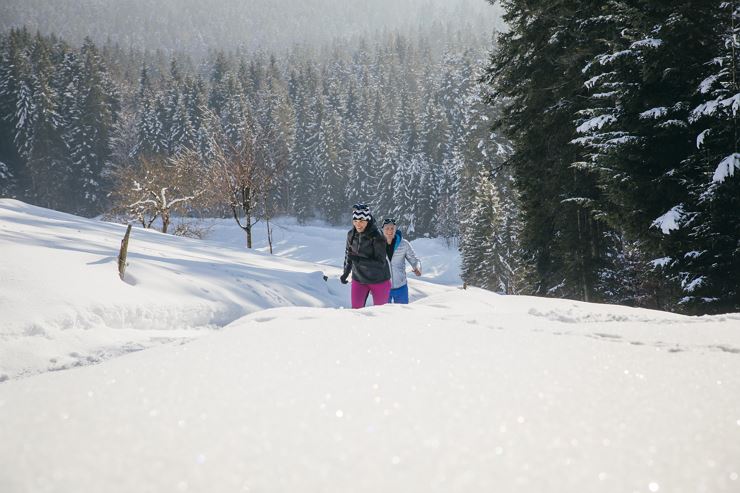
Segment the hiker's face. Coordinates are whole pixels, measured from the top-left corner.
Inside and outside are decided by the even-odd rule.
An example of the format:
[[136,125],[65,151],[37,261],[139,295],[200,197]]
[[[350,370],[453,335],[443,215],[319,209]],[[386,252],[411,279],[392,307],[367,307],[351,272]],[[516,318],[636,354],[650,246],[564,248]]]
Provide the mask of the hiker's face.
[[383,226],[383,231],[385,236],[388,241],[392,240],[395,235],[396,231],[396,225],[392,224],[387,224]]
[[353,224],[358,233],[362,233],[366,229],[368,222],[369,221],[358,219],[352,221]]

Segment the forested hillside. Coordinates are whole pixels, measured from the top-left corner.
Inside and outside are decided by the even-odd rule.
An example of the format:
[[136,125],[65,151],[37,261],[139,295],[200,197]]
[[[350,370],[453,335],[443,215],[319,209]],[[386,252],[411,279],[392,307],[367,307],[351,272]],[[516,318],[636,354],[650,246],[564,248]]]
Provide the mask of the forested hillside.
[[[443,236],[462,250],[462,276],[466,283],[506,293],[522,293],[642,306],[694,313],[740,311],[740,180],[739,127],[740,6],[735,2],[614,0],[607,2],[501,1],[507,28],[497,33],[495,8],[476,18],[480,4],[455,3],[406,2],[384,10],[386,27],[405,16],[397,9],[424,9],[415,27],[354,34],[350,21],[338,23],[350,30],[330,40],[267,50],[225,39],[204,39],[196,43],[207,51],[169,48],[188,43],[150,41],[101,42],[88,37],[78,45],[66,38],[13,28],[0,41],[0,193],[47,207],[89,215],[109,213],[150,226],[159,218],[165,231],[173,214],[233,215],[250,237],[252,224],[283,214],[344,224],[353,202],[368,202],[378,216],[395,217],[408,237]],[[259,15],[284,14],[282,27],[296,12],[273,5],[259,7]],[[326,34],[320,21],[301,35]],[[162,17],[172,23],[180,13]],[[176,31],[149,29],[157,35]]]
[[[253,215],[292,214],[303,220],[318,216],[336,224],[345,220],[353,202],[367,201],[379,215],[394,216],[411,237],[422,235],[458,236],[463,217],[464,187],[476,187],[475,178],[501,161],[508,147],[488,131],[491,110],[483,102],[478,78],[490,37],[461,30],[447,33],[433,41],[424,33],[412,38],[392,33],[375,42],[338,43],[323,51],[297,48],[284,55],[217,53],[197,64],[185,56],[162,59],[108,46],[99,48],[88,39],[79,50],[56,38],[34,36],[25,30],[15,30],[3,38],[0,103],[6,116],[2,123],[2,161],[6,163],[3,193],[51,208],[92,215],[107,211],[123,202],[142,204],[129,194],[146,180],[126,174],[143,160],[197,154],[199,172],[209,173],[227,149],[249,144],[260,170],[269,174],[270,183],[252,183]],[[174,193],[176,173],[172,172],[161,186]],[[189,186],[211,181],[191,176]],[[129,213],[152,215],[135,207]]]
[[631,0],[600,2],[503,1],[510,32],[500,35],[498,49],[492,55],[486,77],[493,92],[492,103],[506,105],[495,126],[512,141],[514,152],[509,161],[521,198],[523,226],[521,247],[530,291],[540,294],[652,306],[702,313],[740,310],[740,137],[738,115],[740,108],[740,3],[723,1],[652,1]]

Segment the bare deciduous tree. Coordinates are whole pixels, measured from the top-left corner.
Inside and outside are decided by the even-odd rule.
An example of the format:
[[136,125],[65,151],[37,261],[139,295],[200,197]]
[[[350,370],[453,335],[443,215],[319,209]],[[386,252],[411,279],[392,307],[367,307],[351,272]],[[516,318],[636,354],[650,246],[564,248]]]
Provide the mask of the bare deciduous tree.
[[141,223],[143,227],[150,228],[157,218],[162,218],[162,233],[167,233],[173,213],[185,213],[188,207],[196,206],[197,201],[205,199],[207,188],[202,167],[196,153],[188,150],[173,158],[157,157],[147,157],[139,159],[135,165],[119,169],[115,174],[116,185],[111,195],[116,209]]
[[269,221],[274,213],[271,196],[276,183],[276,176],[285,167],[270,158],[269,145],[254,124],[250,122],[244,128],[236,142],[218,135],[212,144],[213,158],[209,163],[210,173],[210,180],[214,193],[213,199],[228,205],[237,224],[245,232],[247,247],[252,249],[252,235],[253,227],[264,218],[268,225],[268,236],[270,236]]

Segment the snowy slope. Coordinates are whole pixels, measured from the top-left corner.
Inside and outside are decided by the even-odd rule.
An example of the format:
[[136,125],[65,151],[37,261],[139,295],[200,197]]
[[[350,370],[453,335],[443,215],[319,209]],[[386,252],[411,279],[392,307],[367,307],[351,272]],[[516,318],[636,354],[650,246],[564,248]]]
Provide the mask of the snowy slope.
[[405,306],[387,306],[356,311],[309,308],[282,308],[255,313],[210,336],[180,347],[162,346],[88,367],[6,382],[0,386],[0,492],[248,491],[253,492],[631,492],[738,492],[740,464],[740,319],[739,315],[696,319],[647,311],[553,300],[503,297],[477,290],[455,290]]
[[[0,207],[0,381],[13,377],[97,362],[111,357],[159,344],[186,341],[217,329],[246,314],[262,309],[285,306],[341,307],[349,304],[348,288],[337,281],[340,270],[330,265],[341,265],[344,253],[343,230],[317,227],[306,231],[293,224],[294,241],[305,241],[306,248],[280,239],[276,255],[246,251],[243,234],[232,221],[220,221],[214,229],[214,241],[191,240],[161,234],[151,230],[134,229],[130,242],[126,283],[120,281],[117,274],[118,249],[125,230],[124,226],[85,219],[28,205],[17,201],[1,199]],[[419,297],[445,289],[413,280],[412,293]],[[457,271],[457,258],[451,256],[444,260],[452,266],[453,278]],[[257,242],[264,241],[262,228],[255,230]],[[276,239],[287,230],[278,223]],[[332,276],[327,283],[323,275]]]
[[[428,296],[411,305],[345,310],[347,290],[334,279],[325,284],[313,263],[249,253],[214,242],[191,241],[136,230],[130,270],[136,281],[130,285],[118,281],[108,250],[116,248],[123,229],[2,200],[0,204],[0,294],[3,323],[0,362],[27,343],[32,352],[44,347],[33,339],[48,340],[49,351],[97,333],[106,341],[117,331],[147,333],[187,332],[207,335],[186,344],[166,344],[67,371],[46,373],[0,382],[0,492],[305,492],[698,493],[740,492],[740,314],[709,317],[687,317],[648,310],[527,297],[511,297],[415,282]],[[83,328],[47,323],[64,310],[99,316]],[[116,328],[111,321],[119,309],[134,317],[139,329]],[[201,316],[163,313],[164,305],[185,308],[199,302]],[[25,333],[32,310],[43,323],[44,334]],[[166,324],[146,326],[147,309]],[[222,331],[206,329],[234,317]],[[331,273],[331,255],[319,269]],[[109,304],[113,293],[121,306]]]
[[[273,225],[273,249],[276,256],[342,268],[344,247],[347,233],[351,226],[340,228],[329,226],[316,220],[306,225],[299,225],[294,218],[279,218]],[[423,280],[439,284],[453,286],[461,286],[459,253],[456,244],[448,244],[442,239],[431,239],[422,238],[412,241],[414,249],[423,262]],[[239,249],[246,244],[246,236],[236,227],[233,219],[205,220],[200,225],[208,231],[207,239]],[[269,246],[267,240],[266,229],[263,223],[258,223],[253,232],[253,247],[258,251],[269,253]]]

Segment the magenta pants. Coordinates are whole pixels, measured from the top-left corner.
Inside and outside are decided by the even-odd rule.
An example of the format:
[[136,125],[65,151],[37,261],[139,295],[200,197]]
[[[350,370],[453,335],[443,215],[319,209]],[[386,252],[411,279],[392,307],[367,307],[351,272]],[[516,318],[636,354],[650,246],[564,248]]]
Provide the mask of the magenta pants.
[[351,294],[352,308],[356,309],[365,307],[369,294],[372,293],[373,299],[373,305],[377,306],[386,304],[388,301],[391,288],[391,281],[389,280],[381,283],[371,284],[365,284],[353,280],[351,284]]

